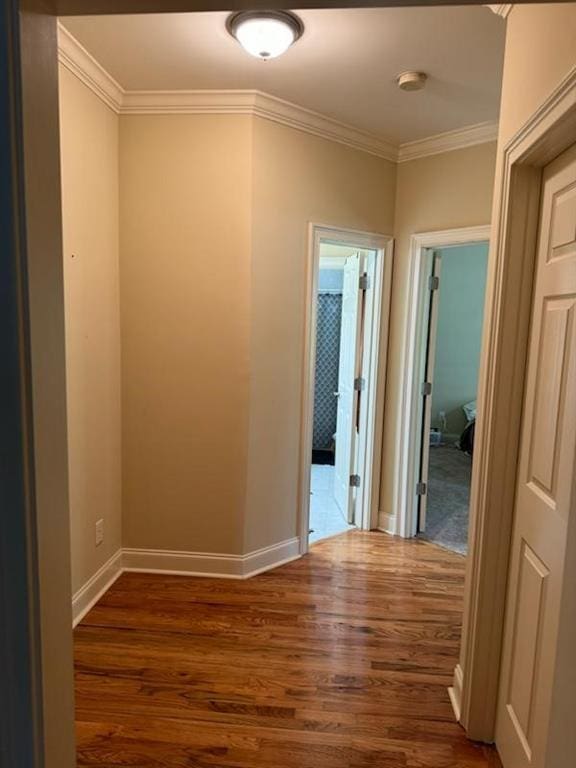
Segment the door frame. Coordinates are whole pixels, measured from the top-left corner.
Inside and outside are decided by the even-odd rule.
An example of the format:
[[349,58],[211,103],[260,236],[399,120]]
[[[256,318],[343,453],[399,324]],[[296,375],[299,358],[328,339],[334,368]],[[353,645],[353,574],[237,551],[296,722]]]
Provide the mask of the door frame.
[[420,385],[423,380],[425,362],[421,353],[427,329],[426,308],[428,304],[428,280],[431,275],[428,252],[433,250],[490,241],[491,225],[482,225],[454,229],[413,234],[410,243],[410,269],[408,306],[408,319],[402,367],[403,373],[402,386],[402,423],[406,425],[400,436],[399,463],[395,472],[394,508],[398,511],[397,534],[406,538],[415,536],[418,528],[418,500],[416,489],[421,442],[421,421],[422,415]]
[[361,482],[357,506],[358,527],[364,531],[377,527],[385,383],[387,360],[393,252],[393,240],[391,236],[321,224],[311,223],[309,229],[306,271],[306,296],[300,449],[299,497],[299,524],[300,554],[308,552],[308,537],[310,513],[310,470],[312,450],[316,352],[317,300],[320,244],[324,242],[362,249],[368,249],[376,252],[373,289],[368,291],[366,298],[366,316],[362,368],[366,380],[365,397],[361,403],[360,432],[364,437],[359,443],[358,460]]
[[[500,672],[500,663],[520,434],[537,241],[542,168],[574,143],[576,135],[576,65],[505,146],[496,194],[487,290],[486,317],[480,371],[474,471],[472,479],[469,540],[460,662],[455,669],[451,698],[457,717],[471,739],[493,742]],[[562,641],[557,669],[573,664],[572,650],[576,641],[576,626],[568,620],[568,603],[562,602],[566,610],[560,624]],[[572,536],[572,551],[566,553],[567,561],[576,559],[576,536]],[[563,742],[558,739],[557,750],[563,749]]]

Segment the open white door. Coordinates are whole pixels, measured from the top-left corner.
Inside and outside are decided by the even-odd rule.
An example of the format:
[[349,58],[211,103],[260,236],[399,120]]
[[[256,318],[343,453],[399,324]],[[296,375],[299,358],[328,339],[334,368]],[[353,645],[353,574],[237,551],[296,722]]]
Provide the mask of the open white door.
[[357,254],[346,259],[344,268],[338,390],[335,394],[338,398],[334,485],[334,498],[349,523],[355,522],[352,501],[352,488],[350,479],[354,469],[356,426],[357,392],[354,385],[355,379],[359,374],[360,355],[361,309],[362,291],[359,284],[362,267],[362,256]]
[[[544,768],[550,719],[563,585],[575,576],[564,569],[570,515],[576,514],[576,485],[574,481],[574,464],[576,456],[576,149],[575,145],[544,168],[541,200],[540,225],[519,460],[505,621],[505,631],[496,732],[496,743],[505,768]],[[574,755],[566,754],[562,765],[573,765]],[[574,696],[563,705],[574,707]]]
[[430,437],[432,410],[432,396],[439,300],[439,288],[441,257],[438,252],[431,251],[429,256],[431,264],[428,307],[426,307],[427,329],[425,347],[423,351],[424,363],[424,376],[421,384],[422,404],[422,427],[420,447],[420,470],[417,490],[418,498],[418,532],[425,531],[428,488]]

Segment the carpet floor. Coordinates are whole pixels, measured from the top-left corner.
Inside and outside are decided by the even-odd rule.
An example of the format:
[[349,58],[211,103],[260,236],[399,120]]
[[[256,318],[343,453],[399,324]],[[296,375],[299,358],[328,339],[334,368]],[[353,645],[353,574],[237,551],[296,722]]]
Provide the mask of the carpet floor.
[[421,537],[463,555],[467,554],[471,472],[472,458],[453,446],[438,446],[430,448],[427,509],[426,514],[426,529]]

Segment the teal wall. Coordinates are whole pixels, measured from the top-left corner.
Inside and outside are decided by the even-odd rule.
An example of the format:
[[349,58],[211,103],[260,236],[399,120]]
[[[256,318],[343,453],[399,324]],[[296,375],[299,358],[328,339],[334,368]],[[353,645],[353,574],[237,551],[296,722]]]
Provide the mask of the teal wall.
[[460,434],[467,422],[461,408],[466,403],[476,398],[481,343],[488,254],[488,244],[483,244],[440,249],[441,263],[439,305],[434,370],[434,385],[432,397],[432,426],[440,426],[438,415],[440,410],[446,411],[448,434]]

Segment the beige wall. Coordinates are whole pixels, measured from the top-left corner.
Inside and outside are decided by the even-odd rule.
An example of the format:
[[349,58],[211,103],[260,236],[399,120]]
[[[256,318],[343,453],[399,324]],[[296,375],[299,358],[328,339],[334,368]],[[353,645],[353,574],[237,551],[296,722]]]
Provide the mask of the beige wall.
[[382,159],[257,117],[254,122],[254,168],[252,254],[249,451],[244,550],[248,552],[297,535],[300,416],[302,387],[306,266],[308,227],[309,222],[390,234],[393,226],[396,166]]
[[516,132],[576,64],[576,3],[558,4],[514,5],[508,18],[503,77],[500,120],[500,141],[502,145]]
[[486,224],[490,223],[497,143],[490,143],[401,163],[398,168],[395,223],[394,230],[396,241],[392,294],[389,366],[386,395],[380,506],[380,511],[390,516],[396,515],[397,511],[394,506],[395,490],[395,472],[397,468],[399,437],[404,426],[401,411],[401,391],[404,347],[408,315],[410,236],[416,233]]
[[121,217],[121,284],[123,448],[123,542],[126,547],[229,553],[242,552],[242,518],[244,509],[248,442],[251,167],[252,125],[249,116],[162,116],[121,116]]
[[[122,544],[127,547],[231,553],[247,552],[297,536],[299,448],[308,223],[313,222],[396,235],[388,397],[385,430],[381,509],[391,512],[397,447],[399,390],[406,311],[409,237],[413,232],[486,223],[489,218],[495,146],[486,145],[396,165],[371,155],[258,118],[243,116],[121,116],[119,147],[116,116],[66,70],[62,72],[62,117],[66,247],[65,251],[74,587],[79,588],[120,545],[120,509],[122,505]],[[94,546],[94,524],[99,515],[105,518],[106,540],[100,548]],[[120,219],[116,218],[118,190],[115,168],[120,165]],[[120,302],[118,296],[118,224],[120,228]],[[120,386],[122,394],[122,456],[120,461]],[[118,335],[118,302],[121,316],[121,353]],[[86,178],[89,182],[90,205],[86,205]]]
[[256,118],[221,116],[133,116],[121,118],[121,283],[123,399],[124,543],[128,547],[231,553],[248,552],[296,536],[306,248],[310,220],[361,229],[392,232],[396,167],[373,156]]
[[[60,66],[60,99],[65,301],[70,513],[72,549],[72,589],[76,591],[121,547],[120,366],[119,270],[118,265],[118,117],[99,98],[64,67]],[[104,519],[104,543],[95,547],[95,522]]]
[[[245,116],[125,116],[118,118],[66,69],[62,71],[62,120],[65,224],[65,254],[74,590],[83,584],[122,543],[126,547],[231,553],[247,552],[297,536],[299,448],[308,223],[313,222],[396,235],[389,375],[384,447],[381,510],[392,513],[403,344],[405,330],[409,237],[413,232],[485,223],[489,220],[495,146],[486,145],[396,165],[371,155],[262,119]],[[100,515],[105,519],[106,541],[96,549],[93,526]],[[118,294],[118,258],[120,262],[120,298]],[[121,314],[121,345],[117,334]]]

